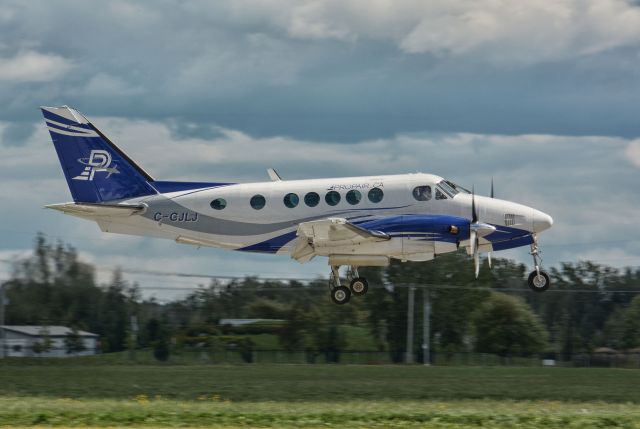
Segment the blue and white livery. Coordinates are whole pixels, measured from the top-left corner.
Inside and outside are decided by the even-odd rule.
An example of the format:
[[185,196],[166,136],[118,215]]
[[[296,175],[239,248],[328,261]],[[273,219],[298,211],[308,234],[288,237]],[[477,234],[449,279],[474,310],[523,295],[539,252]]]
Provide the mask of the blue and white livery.
[[[553,222],[550,216],[531,207],[490,197],[479,196],[439,176],[428,174],[413,174],[306,180],[282,180],[274,170],[268,170],[271,181],[256,183],[178,182],[154,180],[77,110],[64,107],[41,107],[74,202],[46,206],[71,215],[95,221],[104,232],[168,238],[183,244],[287,255],[303,264],[316,256],[327,257],[331,270],[331,298],[338,304],[347,303],[352,295],[362,295],[368,291],[367,280],[358,275],[358,266],[387,266],[392,258],[408,261],[429,261],[438,255],[464,248],[474,258],[476,277],[480,267],[479,254],[490,252],[530,245],[535,267],[529,278],[529,286],[538,292],[549,288],[549,277],[539,266],[537,239],[539,233],[551,227]],[[341,285],[339,268],[347,265],[349,287]]]

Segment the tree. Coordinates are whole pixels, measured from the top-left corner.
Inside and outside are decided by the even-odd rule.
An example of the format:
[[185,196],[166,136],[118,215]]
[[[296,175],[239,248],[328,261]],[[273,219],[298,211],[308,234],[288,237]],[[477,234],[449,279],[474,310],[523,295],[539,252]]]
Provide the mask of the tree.
[[325,355],[325,359],[327,363],[338,363],[340,360],[340,355],[346,344],[346,340],[344,335],[338,327],[334,325],[332,325],[318,332],[315,339],[317,349]]
[[[522,295],[540,317],[550,334],[550,342],[554,350],[558,352],[563,359],[567,360],[577,353],[587,353],[597,346],[612,346],[609,332],[605,332],[605,326],[614,314],[627,305],[640,291],[640,270],[632,270],[628,268],[622,271],[603,265],[586,261],[575,263],[562,263],[559,267],[550,269],[554,290],[565,292],[536,294],[526,293]],[[588,293],[573,292],[577,289]]]
[[154,357],[159,361],[163,361],[163,362],[168,360],[170,355],[170,346],[169,339],[164,337],[155,342],[153,350]]
[[86,348],[83,340],[77,328],[72,327],[71,331],[67,334],[64,340],[65,348],[67,354],[76,354],[85,350]]
[[640,347],[640,294],[632,300],[628,307],[618,310],[611,316],[607,322],[605,330],[609,345],[615,348],[628,349]]
[[169,331],[165,325],[159,320],[155,318],[151,318],[146,324],[144,331],[146,339],[153,348],[153,353],[155,358],[160,361],[168,361],[170,354],[170,340],[171,336]]
[[49,334],[49,330],[44,326],[39,333],[42,339],[41,341],[34,342],[32,346],[32,350],[37,354],[45,353],[51,350],[53,343],[51,339]]
[[497,354],[501,356],[520,355],[528,355],[544,351],[547,341],[547,333],[538,318],[522,300],[502,293],[493,292],[489,298],[481,305],[475,313],[473,319],[475,331],[475,347],[478,352]]
[[41,233],[36,238],[33,255],[15,262],[12,267],[12,277],[7,284],[7,295],[12,304],[7,309],[7,324],[50,325],[55,324],[80,326],[86,329],[93,330],[97,329],[96,311],[101,291],[95,284],[93,267],[78,260],[76,250],[59,242],[55,245],[48,243]]
[[[431,323],[431,335],[435,351],[463,351],[468,349],[466,342],[471,324],[471,315],[476,307],[489,295],[484,286],[491,286],[494,280],[491,274],[486,270],[481,273],[480,279],[476,280],[473,273],[473,266],[465,254],[459,252],[452,254],[439,256],[437,262],[415,263],[402,263],[394,260],[386,271],[386,279],[390,286],[382,290],[376,290],[375,293],[386,293],[388,300],[383,310],[378,314],[377,319],[383,318],[386,322],[387,332],[387,340],[391,357],[394,362],[402,361],[405,353],[406,343],[408,284],[418,285],[422,288],[432,288],[430,295],[432,304]],[[418,360],[422,359],[421,337],[420,326],[416,331],[414,349]],[[422,320],[422,305],[416,305],[415,320]],[[421,297],[420,291],[415,297]]]
[[102,334],[102,344],[104,352],[110,352],[121,351],[125,349],[127,342],[128,333],[127,329],[128,325],[128,300],[124,292],[128,289],[128,284],[123,278],[120,270],[116,270],[113,275],[113,279],[102,296],[99,313],[100,327]]

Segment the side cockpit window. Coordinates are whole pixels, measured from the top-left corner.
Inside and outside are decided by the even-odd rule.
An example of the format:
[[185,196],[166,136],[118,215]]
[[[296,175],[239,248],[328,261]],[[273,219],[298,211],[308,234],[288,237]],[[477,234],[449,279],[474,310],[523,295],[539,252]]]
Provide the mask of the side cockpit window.
[[432,191],[431,186],[425,185],[423,186],[418,186],[413,189],[412,194],[414,198],[415,199],[419,201],[427,201],[431,199],[432,197]]
[[444,192],[443,193],[440,189],[436,189],[436,200],[443,200],[447,199],[447,197]]

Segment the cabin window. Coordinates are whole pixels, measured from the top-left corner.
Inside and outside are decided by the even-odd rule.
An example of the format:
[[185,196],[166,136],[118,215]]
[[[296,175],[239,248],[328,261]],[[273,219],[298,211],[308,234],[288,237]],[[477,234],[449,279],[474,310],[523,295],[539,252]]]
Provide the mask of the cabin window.
[[250,203],[251,207],[257,210],[261,209],[265,206],[266,202],[265,197],[261,195],[257,194],[259,195],[255,195],[251,198]]
[[337,205],[340,201],[341,197],[339,193],[335,191],[329,191],[325,196],[325,200],[328,205],[333,206]]
[[227,203],[225,199],[221,198],[216,198],[218,199],[213,200],[210,204],[211,207],[216,210],[220,210],[224,209],[227,205]]
[[350,190],[346,195],[346,199],[349,204],[354,205],[358,204],[361,200],[362,196],[360,192],[357,190]]
[[471,194],[471,192],[463,187],[459,185],[449,181],[444,181],[440,182],[440,184],[444,183],[454,190],[455,191],[454,195],[460,192],[468,194]]
[[424,186],[418,186],[413,189],[412,194],[414,198],[415,199],[419,201],[427,201],[431,199],[432,195],[432,191],[431,186],[426,185]]
[[310,192],[305,195],[304,200],[305,204],[310,207],[314,207],[318,205],[320,198],[319,194],[314,192]]
[[382,201],[384,194],[382,190],[382,189],[376,187],[371,189],[370,189],[368,193],[368,199],[373,203],[378,203]]
[[291,208],[293,208],[297,206],[299,202],[299,198],[297,194],[293,193],[288,193],[290,194],[285,195],[283,201],[286,207]]
[[444,181],[444,180],[438,183],[438,187],[441,188],[442,192],[443,192],[452,198],[460,191],[455,188],[456,187],[451,186],[450,182]]
[[436,189],[436,200],[443,200],[447,199],[447,197],[440,189]]

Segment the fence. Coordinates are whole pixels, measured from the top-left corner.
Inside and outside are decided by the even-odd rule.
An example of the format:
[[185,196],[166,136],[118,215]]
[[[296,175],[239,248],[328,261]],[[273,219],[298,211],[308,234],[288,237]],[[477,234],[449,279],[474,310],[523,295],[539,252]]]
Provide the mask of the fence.
[[[253,350],[249,352],[230,350],[183,349],[174,352],[171,356],[170,361],[176,363],[229,364],[358,364],[370,365],[403,363],[393,362],[389,351],[358,351],[348,350],[328,353],[304,351],[264,350]],[[465,352],[450,353],[442,352],[431,353],[431,364],[437,366],[504,366],[531,367],[550,366],[573,367],[599,367],[640,369],[640,352],[626,353],[604,354],[599,353],[587,354],[577,354],[566,360],[554,359],[548,355],[537,355],[528,357],[508,356],[500,356],[492,354]],[[422,363],[417,360],[417,364]]]
[[[324,352],[312,351],[256,350],[246,350],[215,348],[182,347],[171,351],[169,362],[177,364],[339,364],[375,365],[380,364],[400,364],[404,362],[394,362],[389,351],[348,350]],[[531,367],[548,366],[617,368],[640,369],[640,351],[628,352],[576,354],[567,360],[556,359],[547,354],[527,357],[509,356],[469,352],[431,352],[431,364],[437,366],[498,366]],[[122,364],[129,363],[133,360],[142,363],[151,363],[155,361],[151,350],[145,349],[127,352],[94,355],[94,359],[110,363]],[[44,353],[27,352],[23,350],[19,353],[7,350],[6,357],[20,358],[33,357],[62,357],[71,358],[95,354],[96,350],[85,350],[81,353],[70,353],[58,348],[52,348]],[[420,360],[416,358],[416,364],[421,364]]]

